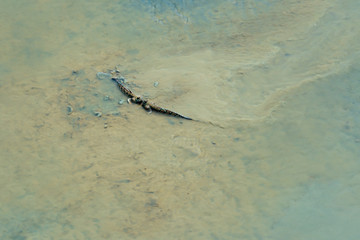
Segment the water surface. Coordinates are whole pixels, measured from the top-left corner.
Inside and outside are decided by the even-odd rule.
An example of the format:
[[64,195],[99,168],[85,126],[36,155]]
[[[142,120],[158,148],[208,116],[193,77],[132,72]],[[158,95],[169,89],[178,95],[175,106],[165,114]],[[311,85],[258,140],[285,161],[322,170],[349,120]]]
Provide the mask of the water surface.
[[[0,233],[1,239],[274,239],[358,239],[360,183],[360,47],[358,26],[360,5],[356,0],[336,1],[283,1],[279,0],[207,1],[83,1],[55,1],[51,0],[13,1],[2,0],[0,4],[0,45],[1,136],[0,154]],[[138,106],[117,103],[126,99],[109,79],[97,79],[96,72],[105,72],[116,67],[121,71],[134,92],[158,104],[200,121],[188,121],[157,114],[148,114]]]

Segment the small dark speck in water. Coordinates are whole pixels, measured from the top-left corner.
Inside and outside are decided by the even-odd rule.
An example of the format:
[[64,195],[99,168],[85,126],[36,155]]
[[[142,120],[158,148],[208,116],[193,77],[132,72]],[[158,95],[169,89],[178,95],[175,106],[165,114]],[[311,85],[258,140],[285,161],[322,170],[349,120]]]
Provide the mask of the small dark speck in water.
[[79,76],[84,74],[84,70],[73,70],[72,73],[72,75],[77,76]]
[[73,110],[72,106],[68,105],[67,108],[67,112],[69,116],[73,111]]

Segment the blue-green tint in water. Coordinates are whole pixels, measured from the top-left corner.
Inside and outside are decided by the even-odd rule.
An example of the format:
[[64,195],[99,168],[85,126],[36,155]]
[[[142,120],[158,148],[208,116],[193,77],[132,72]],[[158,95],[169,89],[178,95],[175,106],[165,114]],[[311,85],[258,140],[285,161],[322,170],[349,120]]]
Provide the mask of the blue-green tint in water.
[[[166,0],[105,1],[1,0],[0,5],[0,132],[0,239],[213,239],[280,240],[284,239],[359,240],[360,210],[360,34],[358,30],[360,5],[358,0],[261,0],[220,1]],[[127,104],[127,98],[108,77],[100,77],[99,72],[108,73],[116,67],[126,79],[126,85],[136,94],[166,108],[198,120],[189,121],[155,113],[149,114],[136,104]]]

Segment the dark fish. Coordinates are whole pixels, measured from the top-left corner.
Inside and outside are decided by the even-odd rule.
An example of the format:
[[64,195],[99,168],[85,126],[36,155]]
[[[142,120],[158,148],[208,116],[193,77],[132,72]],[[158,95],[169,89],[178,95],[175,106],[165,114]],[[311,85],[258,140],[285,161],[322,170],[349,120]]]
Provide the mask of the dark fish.
[[128,102],[130,103],[130,102],[141,105],[144,109],[151,113],[153,111],[169,115],[176,117],[179,117],[188,120],[194,120],[190,118],[177,113],[172,111],[158,106],[152,103],[148,102],[149,101],[141,98],[142,97],[137,96],[130,90],[125,86],[125,78],[121,77],[112,77],[112,80],[116,82],[119,88],[128,98]]

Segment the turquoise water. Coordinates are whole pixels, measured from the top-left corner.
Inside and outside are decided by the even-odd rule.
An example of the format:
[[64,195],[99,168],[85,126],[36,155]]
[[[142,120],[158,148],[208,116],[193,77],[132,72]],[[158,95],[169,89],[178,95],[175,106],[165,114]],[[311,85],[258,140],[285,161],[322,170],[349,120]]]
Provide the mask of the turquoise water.
[[[45,0],[31,1],[4,1],[0,1],[0,80],[1,140],[0,149],[0,239],[7,239],[317,239],[359,239],[360,209],[360,47],[358,26],[360,5],[356,0],[337,1],[310,0],[300,1],[185,1],[62,1]],[[139,106],[126,103],[126,98],[109,79],[98,79],[95,74],[116,68],[120,69],[133,92],[163,106],[199,121],[188,121],[154,113],[148,114]]]

